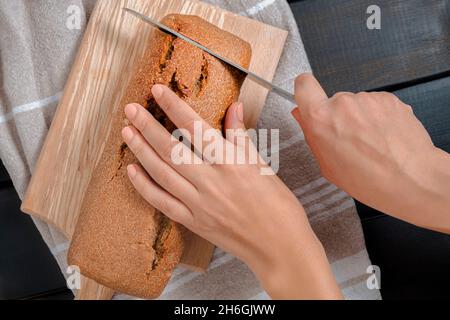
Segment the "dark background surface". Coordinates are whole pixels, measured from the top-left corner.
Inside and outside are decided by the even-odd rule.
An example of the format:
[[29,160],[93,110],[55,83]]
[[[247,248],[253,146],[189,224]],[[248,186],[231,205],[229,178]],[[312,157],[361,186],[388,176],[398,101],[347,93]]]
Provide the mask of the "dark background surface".
[[[309,59],[316,76],[330,95],[338,91],[390,91],[412,106],[415,113],[425,126],[438,147],[450,152],[450,0],[314,0],[292,1],[290,3],[298,23]],[[384,215],[357,202],[371,261],[382,269],[381,290],[384,299],[450,298],[450,236],[425,230]],[[5,169],[0,163],[0,285],[0,299],[73,299],[72,293],[66,289],[64,280],[52,256],[29,217],[19,211],[20,202]],[[381,9],[382,19],[381,30],[370,30],[366,29],[367,7],[376,3]]]

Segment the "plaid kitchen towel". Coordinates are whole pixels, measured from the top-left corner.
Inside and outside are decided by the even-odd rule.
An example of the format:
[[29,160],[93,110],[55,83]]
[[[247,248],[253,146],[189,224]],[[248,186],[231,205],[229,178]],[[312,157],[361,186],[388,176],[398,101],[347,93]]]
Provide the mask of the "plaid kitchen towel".
[[[0,0],[0,156],[12,179],[20,197],[24,195],[67,78],[90,13],[95,5],[95,0]],[[335,275],[346,299],[380,299],[379,291],[369,289],[366,283],[369,277],[367,270],[371,263],[367,254],[361,227],[353,200],[345,193],[329,183],[323,178],[298,126],[292,118],[285,101],[271,93],[257,127],[280,130],[280,168],[279,175],[304,205],[314,230],[324,245]],[[182,268],[176,270],[161,299],[264,299],[268,298],[249,269],[241,262],[227,253],[217,250],[208,272],[204,274],[194,273]],[[236,12],[289,31],[289,37],[274,81],[286,89],[293,91],[294,78],[299,74],[311,70],[293,15],[286,0],[206,0],[211,3],[231,11]],[[68,242],[62,234],[44,222],[34,219],[36,225],[64,273],[67,266],[66,257]],[[73,10],[79,10],[82,18],[78,28],[67,28],[67,19]],[[116,294],[117,299],[133,298]]]

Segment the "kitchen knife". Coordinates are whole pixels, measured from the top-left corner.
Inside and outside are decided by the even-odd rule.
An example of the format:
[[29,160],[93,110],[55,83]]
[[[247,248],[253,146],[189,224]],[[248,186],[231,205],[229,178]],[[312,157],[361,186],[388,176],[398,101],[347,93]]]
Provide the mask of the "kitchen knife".
[[223,57],[197,42],[158,22],[140,13],[128,8],[122,8],[127,12],[152,25],[162,31],[176,37],[181,39],[197,47],[206,52],[212,56],[237,69],[245,74],[252,80],[267,89],[272,91],[278,95],[282,97],[296,105],[295,98],[293,94],[281,88],[266,80],[254,73],[227,59],[228,58]]

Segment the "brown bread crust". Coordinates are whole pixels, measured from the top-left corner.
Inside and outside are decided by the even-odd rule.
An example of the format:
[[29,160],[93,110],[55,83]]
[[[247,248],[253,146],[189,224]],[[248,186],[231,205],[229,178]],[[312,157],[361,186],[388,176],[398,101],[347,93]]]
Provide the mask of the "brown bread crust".
[[[79,266],[82,274],[116,291],[144,298],[155,298],[161,294],[181,256],[183,246],[180,227],[160,213],[156,211],[135,191],[126,174],[126,165],[138,162],[134,156],[123,142],[121,136],[121,131],[126,123],[121,109],[114,117],[110,136],[101,159],[95,170],[87,191],[68,255],[69,264]],[[244,76],[216,59],[183,41],[156,30],[152,35],[151,44],[137,68],[121,105],[135,102],[147,107],[152,114],[171,131],[176,127],[167,119],[152,98],[151,91],[152,86],[157,83],[169,86],[213,127],[220,129],[228,107],[238,98]],[[251,57],[251,49],[249,44],[239,38],[216,27],[196,16],[174,14],[164,17],[163,23],[237,63],[248,68]]]

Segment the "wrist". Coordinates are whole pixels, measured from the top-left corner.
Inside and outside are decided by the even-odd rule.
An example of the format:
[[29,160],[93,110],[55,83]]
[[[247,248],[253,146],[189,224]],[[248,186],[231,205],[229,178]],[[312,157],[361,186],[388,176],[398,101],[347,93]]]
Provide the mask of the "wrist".
[[304,228],[303,232],[298,231],[287,239],[286,237],[279,237],[274,243],[277,248],[265,259],[260,259],[256,261],[252,261],[248,264],[259,280],[262,286],[273,299],[341,299],[342,296],[333,275],[323,247],[308,224],[308,228]]
[[406,179],[404,181],[404,187],[400,196],[409,200],[406,207],[400,208],[399,217],[406,216],[406,220],[419,226],[448,233],[450,232],[450,215],[444,213],[450,211],[450,155],[442,150],[434,147],[431,151],[415,156],[411,164],[407,169]]
[[423,169],[426,173],[423,179],[424,203],[426,203],[424,211],[428,219],[428,223],[421,226],[423,226],[438,231],[450,234],[450,167],[450,155],[439,148],[435,148],[428,163],[424,164]]

